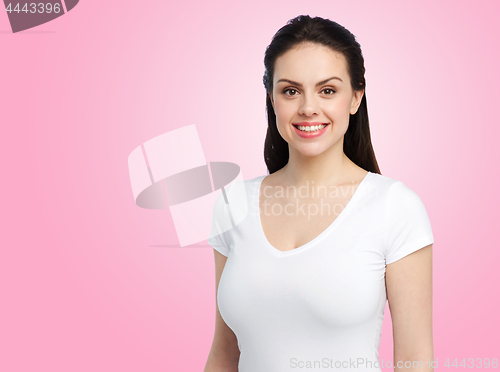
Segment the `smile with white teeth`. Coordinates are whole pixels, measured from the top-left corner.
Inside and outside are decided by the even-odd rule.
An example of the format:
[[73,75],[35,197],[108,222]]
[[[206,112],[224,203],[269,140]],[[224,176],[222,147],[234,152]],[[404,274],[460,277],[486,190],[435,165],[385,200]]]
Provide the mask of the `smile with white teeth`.
[[295,126],[301,131],[308,132],[312,132],[320,130],[327,126],[325,125],[327,124],[320,124],[322,125],[312,126]]

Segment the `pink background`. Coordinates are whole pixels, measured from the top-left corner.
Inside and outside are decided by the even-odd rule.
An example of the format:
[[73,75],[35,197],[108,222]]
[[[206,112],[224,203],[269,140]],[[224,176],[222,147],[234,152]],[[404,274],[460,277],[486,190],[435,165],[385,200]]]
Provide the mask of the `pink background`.
[[[195,247],[174,248],[178,243],[169,210],[147,210],[135,206],[126,162],[130,152],[146,140],[185,125],[196,124],[207,161],[230,161],[241,165],[244,180],[267,173],[262,154],[266,128],[264,88],[262,82],[264,52],[274,33],[290,19],[300,14],[318,15],[341,23],[356,35],[365,56],[368,104],[373,143],[382,174],[405,182],[425,203],[434,231],[434,347],[441,370],[446,358],[499,358],[499,293],[498,192],[499,129],[496,109],[500,98],[498,64],[499,6],[497,1],[291,1],[82,1],[73,11],[51,22],[17,34],[11,33],[6,13],[0,11],[2,159],[2,234],[0,371],[202,371],[211,345],[215,318],[214,250],[204,242]],[[393,359],[390,314],[387,307],[379,357],[385,361]]]

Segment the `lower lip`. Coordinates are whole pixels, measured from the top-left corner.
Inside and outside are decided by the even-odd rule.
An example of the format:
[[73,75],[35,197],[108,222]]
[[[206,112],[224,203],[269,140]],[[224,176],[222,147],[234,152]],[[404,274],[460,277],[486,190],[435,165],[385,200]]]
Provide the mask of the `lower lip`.
[[307,132],[301,131],[297,128],[294,126],[293,126],[296,132],[300,137],[305,138],[314,138],[319,136],[323,134],[329,126],[331,124],[327,124],[323,129],[313,132]]

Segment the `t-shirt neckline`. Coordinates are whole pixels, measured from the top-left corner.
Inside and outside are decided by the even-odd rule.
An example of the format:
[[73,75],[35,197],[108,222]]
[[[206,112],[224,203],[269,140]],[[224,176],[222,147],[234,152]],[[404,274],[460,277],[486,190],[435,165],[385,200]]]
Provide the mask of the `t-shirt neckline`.
[[341,223],[342,221],[361,197],[369,181],[373,174],[369,170],[356,189],[350,200],[340,213],[330,225],[317,236],[305,244],[294,249],[286,251],[282,251],[276,248],[270,243],[265,235],[262,225],[260,211],[259,195],[262,182],[267,175],[264,175],[256,179],[257,186],[254,188],[253,201],[257,207],[257,213],[254,214],[259,237],[266,250],[275,256],[280,257],[294,255],[307,250],[318,243]]

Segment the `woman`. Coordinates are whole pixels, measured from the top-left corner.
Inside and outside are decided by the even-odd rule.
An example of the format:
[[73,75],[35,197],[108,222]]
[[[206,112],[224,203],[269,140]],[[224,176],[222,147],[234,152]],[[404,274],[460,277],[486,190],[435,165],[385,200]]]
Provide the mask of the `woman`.
[[[279,372],[283,371],[335,369],[339,370],[378,371],[384,369],[430,371],[429,361],[433,361],[432,316],[432,231],[424,205],[418,196],[402,182],[380,175],[370,138],[365,89],[364,62],[359,44],[348,30],[336,23],[319,17],[299,16],[279,30],[266,50],[264,83],[267,95],[268,127],[264,153],[269,174],[245,181],[249,205],[255,209],[245,220],[230,230],[221,232],[218,220],[228,209],[220,197],[214,208],[213,237],[208,240],[215,250],[217,302],[215,335],[204,371]],[[378,351],[386,300],[390,306],[394,344],[394,361],[379,361]]]

